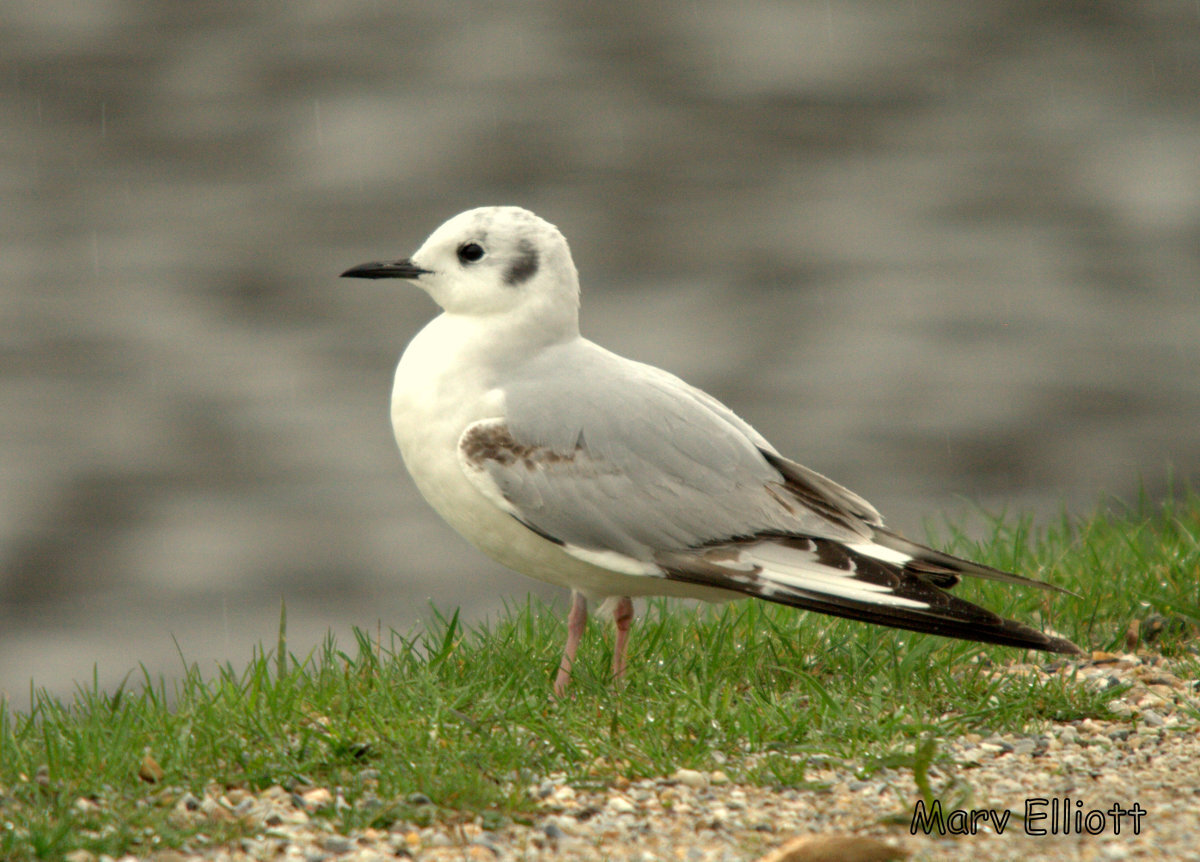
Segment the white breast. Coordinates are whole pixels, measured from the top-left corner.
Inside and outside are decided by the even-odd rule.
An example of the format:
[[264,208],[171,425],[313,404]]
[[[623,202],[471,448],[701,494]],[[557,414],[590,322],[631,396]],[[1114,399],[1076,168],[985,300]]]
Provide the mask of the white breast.
[[391,409],[393,430],[406,466],[423,496],[439,515],[474,546],[493,559],[525,575],[582,592],[591,599],[623,595],[671,595],[721,600],[730,598],[727,593],[653,577],[624,574],[564,553],[560,546],[537,535],[486,498],[467,477],[460,465],[457,443],[468,425],[485,418],[504,418],[504,391],[496,385],[491,369],[509,367],[523,358],[510,354],[513,338],[496,343],[470,319],[443,314],[426,326],[407,347],[396,370]]
[[469,339],[457,319],[442,314],[425,327],[407,347],[397,367],[392,395],[391,416],[394,433],[406,466],[424,496],[436,510],[462,532],[454,516],[456,510],[473,507],[470,502],[478,495],[463,476],[457,460],[457,443],[462,432],[472,421],[503,413],[503,395],[495,390],[478,364],[470,362],[462,347]]
[[602,596],[613,592],[605,587],[613,575],[566,555],[554,544],[538,536],[487,500],[469,481],[460,466],[457,452],[458,440],[467,426],[480,419],[504,416],[503,392],[492,385],[488,360],[478,354],[482,344],[469,320],[442,315],[425,327],[410,343],[397,367],[392,398],[391,414],[394,433],[406,466],[425,499],[456,531],[491,558],[528,576]]

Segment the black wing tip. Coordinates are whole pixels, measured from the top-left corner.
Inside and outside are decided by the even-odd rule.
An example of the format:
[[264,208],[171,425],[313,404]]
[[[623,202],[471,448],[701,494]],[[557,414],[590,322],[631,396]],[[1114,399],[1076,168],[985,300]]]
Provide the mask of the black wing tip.
[[1043,652],[1077,656],[1086,655],[1085,651],[1068,639],[1055,635],[1048,634],[1042,631],[1012,620],[1000,618],[1000,622],[993,630],[972,631],[968,629],[958,632],[946,632],[950,637],[1023,649],[1030,649]]
[[1046,633],[1021,623],[991,614],[985,609],[960,601],[959,611],[979,611],[994,617],[994,623],[909,612],[873,613],[869,610],[810,605],[808,609],[882,626],[971,642],[1074,656],[1083,656],[1086,652],[1068,639]]
[[843,598],[802,589],[765,590],[756,573],[731,572],[719,565],[677,554],[661,554],[655,558],[669,579],[724,589],[795,608],[849,619],[864,623],[967,641],[1076,656],[1086,653],[1069,640],[1003,617],[910,575],[908,585],[919,590],[908,597],[928,603],[926,609],[916,609]]
[[[996,616],[993,623],[910,613],[876,614],[843,608],[817,607],[809,606],[812,610],[887,627],[971,642],[1073,656],[1083,656],[1087,653],[1068,639],[1047,633],[1015,621]],[[971,609],[991,613],[969,603],[961,602]]]
[[[1071,641],[1006,617],[954,595],[946,589],[955,583],[959,574],[976,574],[959,566],[974,564],[936,552],[933,561],[916,558],[901,566],[852,550],[843,543],[824,539],[777,536],[774,541],[814,557],[815,562],[875,589],[883,588],[888,597],[849,596],[822,589],[819,583],[806,585],[772,580],[769,572],[756,565],[752,571],[727,567],[719,560],[710,558],[713,548],[705,552],[656,553],[655,560],[667,579],[720,588],[775,603],[877,625],[963,640],[1068,655],[1081,655],[1085,653]],[[1028,580],[1019,576],[997,572],[1019,583]]]
[[[955,585],[948,583],[951,576],[963,576],[1003,582],[1025,587],[1032,587],[1069,595],[1077,599],[1083,598],[1080,594],[1060,585],[1014,573],[941,551],[908,539],[896,532],[882,527],[874,529],[873,541],[882,546],[909,555],[913,558],[904,566],[915,575],[933,579],[932,583],[945,589]],[[938,578],[942,579],[947,583],[938,583]]]
[[1067,639],[1043,634],[1046,642],[1043,646],[1034,647],[1042,651],[1062,654],[1079,656],[1086,655],[1086,651]]

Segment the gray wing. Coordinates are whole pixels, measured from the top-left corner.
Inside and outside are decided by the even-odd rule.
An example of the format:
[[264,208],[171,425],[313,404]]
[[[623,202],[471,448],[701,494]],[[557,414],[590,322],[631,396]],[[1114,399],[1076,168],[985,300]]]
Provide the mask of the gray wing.
[[1040,586],[1050,586],[923,547],[887,530],[868,502],[823,476],[779,456],[761,436],[720,403],[661,370],[622,359],[585,341],[546,351],[504,386],[506,415],[473,423],[459,438],[459,458],[467,477],[490,499],[529,528],[576,557],[627,574],[654,577],[758,597],[773,602],[879,624],[952,637],[1065,653],[1078,652],[1076,645],[1005,618],[944,592],[966,575]]
[[[516,370],[504,387],[506,416],[476,423],[463,433],[458,450],[465,472],[494,499],[498,493],[514,516],[537,532],[562,544],[649,561],[658,551],[684,549],[767,532],[798,533],[844,541],[864,541],[881,521],[867,502],[822,476],[778,456],[764,438],[719,402],[662,370],[627,360],[583,340],[541,352],[537,359]],[[791,469],[808,491],[798,495],[780,468]]]

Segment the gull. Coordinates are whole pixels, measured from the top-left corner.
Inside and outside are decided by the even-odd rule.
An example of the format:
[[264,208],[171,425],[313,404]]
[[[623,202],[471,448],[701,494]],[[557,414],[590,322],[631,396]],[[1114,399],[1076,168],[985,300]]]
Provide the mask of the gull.
[[424,498],[468,542],[510,569],[571,590],[566,643],[553,685],[555,697],[564,695],[587,621],[588,601],[603,601],[615,621],[612,678],[622,680],[635,596],[662,595],[720,601],[750,597],[855,620],[954,638],[1060,653],[1079,653],[1075,644],[1003,617],[946,592],[964,576],[1061,589],[919,545],[890,530],[867,500],[779,453],[761,434],[715,398],[661,369],[616,355],[579,334],[579,279],[566,239],[554,226],[521,207],[495,206],[472,209],[447,220],[409,258],[354,266],[344,277],[404,279],[425,290],[442,311],[409,342],[396,369],[390,416],[403,461]]

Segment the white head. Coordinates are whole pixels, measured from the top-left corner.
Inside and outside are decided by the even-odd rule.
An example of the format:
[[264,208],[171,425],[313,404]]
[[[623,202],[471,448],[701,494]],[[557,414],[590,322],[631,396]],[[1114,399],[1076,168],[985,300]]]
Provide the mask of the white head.
[[578,278],[565,237],[552,225],[518,206],[479,207],[459,214],[441,225],[409,259],[362,264],[344,272],[343,276],[369,278],[402,278],[412,280],[427,292],[449,314],[472,316],[534,315],[548,324],[559,321],[577,329],[579,295]]

